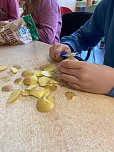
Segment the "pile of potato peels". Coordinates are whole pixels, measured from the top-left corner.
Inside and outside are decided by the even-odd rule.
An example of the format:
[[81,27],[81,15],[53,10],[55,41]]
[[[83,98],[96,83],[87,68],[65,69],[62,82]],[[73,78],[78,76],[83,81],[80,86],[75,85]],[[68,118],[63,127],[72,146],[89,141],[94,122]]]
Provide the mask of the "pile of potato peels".
[[[11,103],[15,101],[19,98],[20,95],[25,96],[33,96],[39,99],[36,105],[38,111],[43,112],[49,112],[53,109],[55,102],[55,98],[52,94],[52,92],[56,91],[59,84],[58,80],[56,80],[56,74],[57,76],[56,70],[56,66],[53,64],[48,64],[43,66],[42,66],[38,69],[32,70],[28,69],[22,72],[20,77],[16,79],[15,79],[14,83],[19,85],[23,84],[26,86],[24,90],[20,90],[20,89],[13,90],[13,89],[12,85],[6,85],[1,88],[2,91],[4,92],[8,92],[12,91],[12,92],[7,101],[7,103]],[[75,95],[73,92],[67,91],[65,94],[68,100],[73,100],[75,99]],[[17,65],[10,67],[11,72],[14,74],[18,73],[21,67]],[[5,82],[7,83],[10,79],[7,77],[1,77],[0,80]],[[2,66],[1,64],[0,68],[0,72],[4,71],[9,67],[5,66]]]

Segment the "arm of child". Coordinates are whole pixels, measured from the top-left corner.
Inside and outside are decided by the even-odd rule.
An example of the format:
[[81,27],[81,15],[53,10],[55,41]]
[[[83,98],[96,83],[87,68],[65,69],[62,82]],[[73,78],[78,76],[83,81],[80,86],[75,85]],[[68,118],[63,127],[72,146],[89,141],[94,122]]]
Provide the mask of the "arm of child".
[[8,0],[9,9],[9,13],[10,17],[8,20],[10,22],[14,20],[19,18],[19,5],[18,0]]

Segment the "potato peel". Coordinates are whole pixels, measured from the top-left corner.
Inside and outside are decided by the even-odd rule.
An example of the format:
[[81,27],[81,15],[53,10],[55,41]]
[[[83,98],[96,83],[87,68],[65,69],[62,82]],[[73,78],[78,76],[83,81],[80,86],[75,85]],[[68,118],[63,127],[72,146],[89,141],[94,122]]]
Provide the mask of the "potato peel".
[[14,67],[12,67],[10,68],[13,74],[15,74],[20,70]]
[[0,72],[6,70],[7,68],[7,66],[4,66],[0,65]]
[[18,90],[14,90],[11,94],[7,101],[7,103],[11,103],[17,100],[20,94],[21,94],[21,90],[17,89]]
[[38,101],[36,106],[39,112],[49,112],[53,109],[54,105],[54,103],[49,101],[49,100],[44,97],[42,99],[41,97]]
[[74,93],[73,92],[69,92],[69,91],[65,93],[66,98],[69,100],[75,100],[76,97]]
[[32,75],[33,76],[26,77],[23,81],[23,82],[25,85],[29,85],[36,84],[38,80],[37,77]]

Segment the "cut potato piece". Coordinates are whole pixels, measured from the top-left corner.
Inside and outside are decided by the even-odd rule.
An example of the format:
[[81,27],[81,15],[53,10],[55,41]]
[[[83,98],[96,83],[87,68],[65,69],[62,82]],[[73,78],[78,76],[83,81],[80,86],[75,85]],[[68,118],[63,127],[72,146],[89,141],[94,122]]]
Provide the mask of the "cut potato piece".
[[36,84],[38,80],[36,76],[28,76],[30,77],[26,77],[23,81],[23,82],[25,85],[29,85]]
[[14,82],[14,83],[19,84],[23,84],[23,78],[21,77],[19,78],[17,78]]
[[0,80],[4,81],[2,82],[6,82],[10,81],[10,78],[6,77],[1,77]]
[[55,104],[55,97],[53,95],[49,95],[47,99],[49,100],[47,101],[53,104]]
[[11,85],[7,85],[1,88],[3,89],[0,89],[4,92],[9,92],[13,90],[13,86]]
[[11,94],[7,101],[7,103],[11,103],[15,101],[17,98],[18,100],[19,95],[21,94],[21,90],[17,90],[19,89],[15,90],[11,93]]
[[53,109],[54,105],[55,104],[44,97],[42,98],[40,98],[37,103],[36,108],[37,106],[38,111],[43,112],[49,112]]
[[6,70],[7,68],[7,66],[4,66],[0,65],[0,72]]
[[34,88],[31,90],[30,91],[30,95],[31,95],[37,98],[42,98],[44,94],[44,88],[38,87],[39,88]]
[[56,70],[56,66],[53,64],[48,64],[41,66],[40,69],[43,70],[51,72]]
[[25,89],[30,90],[39,86],[38,83],[36,83],[31,85],[30,85]]
[[29,96],[30,95],[30,91],[25,89],[25,91],[24,89],[21,93],[22,96]]
[[74,93],[73,92],[69,92],[69,91],[65,93],[66,98],[69,100],[75,100],[76,97]]
[[33,74],[32,70],[28,69],[28,70],[23,71],[21,75],[24,77],[32,76]]
[[38,77],[41,77],[42,75],[41,71],[42,72],[43,71],[37,70],[33,72],[33,76],[34,75]]
[[13,74],[15,74],[20,70],[14,67],[12,67],[10,68]]

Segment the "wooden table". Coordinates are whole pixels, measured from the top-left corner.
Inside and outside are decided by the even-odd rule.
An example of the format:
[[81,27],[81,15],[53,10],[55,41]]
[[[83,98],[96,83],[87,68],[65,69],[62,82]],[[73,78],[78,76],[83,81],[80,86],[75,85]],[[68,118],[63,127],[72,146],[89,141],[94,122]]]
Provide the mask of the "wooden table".
[[[54,109],[49,113],[41,113],[37,111],[36,106],[37,99],[30,97],[21,97],[14,103],[8,106],[6,103],[10,93],[2,92],[0,90],[0,152],[114,152],[114,98],[102,95],[91,94],[78,91],[74,91],[76,95],[75,101],[67,101],[67,100],[64,94],[66,91],[71,89],[61,87],[60,86],[54,94],[56,99],[56,103]],[[11,76],[11,81],[7,84],[14,84],[13,81],[18,77],[19,77],[23,70],[30,68],[34,68],[49,63],[50,61],[48,54],[49,45],[39,42],[33,42],[27,45],[14,46],[4,47],[0,47],[0,64],[3,65],[12,66],[16,64],[20,65],[22,68],[18,74]],[[0,77],[9,76],[8,69],[6,73],[6,71],[0,73]],[[4,86],[6,83],[0,81],[0,87]],[[15,89],[19,86],[14,85]]]

